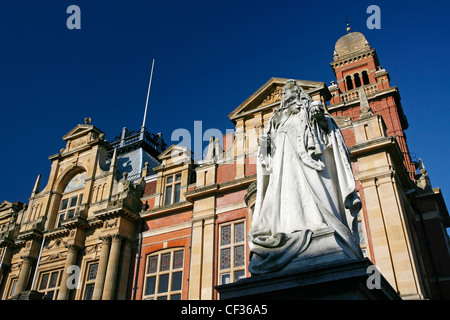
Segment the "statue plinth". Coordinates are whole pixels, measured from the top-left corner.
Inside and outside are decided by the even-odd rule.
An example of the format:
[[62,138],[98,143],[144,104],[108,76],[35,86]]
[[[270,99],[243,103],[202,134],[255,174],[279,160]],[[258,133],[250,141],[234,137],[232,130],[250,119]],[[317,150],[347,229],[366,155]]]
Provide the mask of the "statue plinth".
[[372,274],[368,271],[373,265],[369,259],[363,258],[354,260],[345,259],[313,266],[303,266],[302,268],[285,270],[242,279],[237,282],[216,287],[220,300],[258,300],[262,301],[267,300],[397,300],[401,299],[398,294],[380,273],[378,287],[372,289],[367,284]]

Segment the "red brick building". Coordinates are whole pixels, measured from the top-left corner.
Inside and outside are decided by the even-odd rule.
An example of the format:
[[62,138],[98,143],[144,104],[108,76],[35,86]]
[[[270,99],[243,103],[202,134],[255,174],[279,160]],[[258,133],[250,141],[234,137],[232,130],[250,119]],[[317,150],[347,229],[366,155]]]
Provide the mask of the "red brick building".
[[[364,205],[359,218],[362,249],[403,298],[420,299],[449,297],[450,264],[449,243],[446,228],[450,226],[448,213],[439,188],[431,188],[425,171],[417,172],[421,164],[412,161],[407,145],[405,131],[409,126],[402,107],[398,88],[390,85],[389,73],[381,67],[376,52],[361,33],[351,31],[337,41],[331,66],[337,78],[328,88],[324,83],[309,81],[298,81],[309,95],[322,102],[339,123],[351,152],[353,168],[359,192]],[[159,298],[158,291],[161,282],[165,297],[173,280],[164,271],[161,276],[155,268],[149,273],[149,258],[162,263],[160,252],[166,255],[183,252],[183,268],[175,269],[182,273],[181,288],[173,294],[184,299],[217,299],[214,286],[247,277],[248,251],[247,242],[240,229],[250,229],[252,207],[255,195],[256,168],[255,164],[256,138],[281,100],[281,89],[287,79],[272,78],[231,113],[229,117],[236,127],[235,135],[224,139],[224,151],[218,149],[214,140],[210,142],[209,157],[200,163],[194,163],[189,150],[174,146],[159,156],[162,163],[148,180],[142,200],[149,207],[142,215],[145,227],[142,236],[142,258],[138,267],[136,299]],[[183,164],[173,164],[169,154],[175,149]],[[174,193],[179,191],[178,202],[173,203]]]
[[[0,299],[45,295],[58,300],[167,299],[219,299],[215,286],[250,276],[247,269],[249,256],[247,233],[251,226],[253,208],[256,195],[256,166],[257,138],[281,102],[281,90],[287,79],[271,78],[228,115],[235,127],[234,133],[225,135],[221,144],[215,137],[210,140],[206,157],[196,162],[188,148],[177,145],[166,147],[160,135],[149,135],[143,126],[139,132],[131,132],[124,128],[121,135],[111,142],[105,141],[103,132],[91,124],[89,119],[65,135],[66,147],[51,157],[52,169],[46,186],[41,189],[39,175],[28,204],[5,202],[0,203]],[[403,299],[450,299],[450,246],[446,228],[450,227],[450,219],[440,189],[432,187],[423,163],[410,158],[405,132],[408,123],[402,107],[398,88],[391,86],[388,72],[380,66],[376,52],[361,33],[349,32],[337,41],[331,66],[336,78],[329,87],[324,82],[296,80],[314,100],[320,101],[340,126],[351,153],[352,166],[363,207],[358,217],[360,244],[364,254],[373,262]],[[79,268],[80,287],[75,288],[65,287],[68,266]]]

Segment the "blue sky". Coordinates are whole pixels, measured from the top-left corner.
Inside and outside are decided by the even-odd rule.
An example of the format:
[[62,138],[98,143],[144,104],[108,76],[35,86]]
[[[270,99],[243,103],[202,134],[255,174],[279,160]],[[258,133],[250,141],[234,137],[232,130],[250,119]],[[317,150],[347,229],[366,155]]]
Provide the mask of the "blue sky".
[[[430,175],[433,187],[441,187],[447,203],[450,195],[450,175],[447,163],[449,148],[447,128],[450,118],[446,106],[449,81],[449,1],[442,1],[285,1],[158,1],[66,0],[51,1],[3,0],[0,10],[1,68],[0,102],[2,117],[0,136],[2,142],[0,200],[27,202],[38,173],[43,175],[42,185],[46,184],[50,170],[49,156],[57,153],[64,145],[62,137],[86,117],[92,117],[92,123],[106,133],[106,139],[110,140],[120,134],[122,126],[136,131],[141,127],[152,60],[156,59],[146,127],[152,132],[162,132],[168,145],[173,131],[181,127],[193,132],[194,121],[202,121],[203,129],[216,128],[224,132],[234,127],[227,115],[273,76],[329,82],[335,79],[330,66],[336,41],[345,33],[347,16],[353,31],[362,32],[377,51],[382,66],[391,74],[391,85],[399,87],[403,108],[411,127],[406,131],[410,149],[414,157],[423,159]],[[367,6],[377,4],[381,10],[381,30],[369,30],[366,26]],[[81,10],[81,30],[69,30],[66,26],[68,5],[78,5]]]

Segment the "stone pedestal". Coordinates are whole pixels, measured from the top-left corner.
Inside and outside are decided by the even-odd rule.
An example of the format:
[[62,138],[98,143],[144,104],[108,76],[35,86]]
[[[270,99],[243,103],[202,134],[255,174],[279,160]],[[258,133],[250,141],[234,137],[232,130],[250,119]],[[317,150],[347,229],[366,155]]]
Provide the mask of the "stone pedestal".
[[367,284],[369,277],[373,277],[374,273],[370,267],[374,266],[368,258],[347,260],[324,263],[318,265],[301,267],[297,269],[293,269],[246,278],[233,283],[216,287],[221,300],[304,300],[308,299],[317,300],[396,300],[401,298],[383,276],[378,272],[378,282],[376,288],[370,289]]

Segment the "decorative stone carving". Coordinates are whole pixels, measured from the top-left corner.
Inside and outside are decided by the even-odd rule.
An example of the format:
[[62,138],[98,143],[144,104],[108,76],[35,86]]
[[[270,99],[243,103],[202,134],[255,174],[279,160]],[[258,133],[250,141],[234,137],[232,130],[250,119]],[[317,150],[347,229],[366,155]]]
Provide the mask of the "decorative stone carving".
[[251,259],[249,269],[252,274],[260,274],[338,259],[352,259],[361,258],[362,254],[355,238],[357,234],[357,222],[355,218],[361,208],[361,202],[355,191],[355,183],[349,158],[349,153],[340,130],[333,118],[325,112],[321,103],[312,100],[294,80],[288,80],[282,91],[282,100],[279,108],[275,110],[264,132],[259,139],[257,170],[257,193],[251,229],[249,233],[249,242]]
[[54,239],[56,240],[49,241],[47,245],[44,246],[45,249],[48,250],[56,246],[57,247],[61,245],[61,240],[59,239]]
[[41,263],[45,262],[50,261],[61,259],[64,259],[66,256],[66,254],[62,252],[56,252],[58,253],[53,253],[46,256],[42,257],[40,261]]
[[116,227],[118,224],[118,219],[116,218],[114,219],[105,221],[104,224],[104,228],[106,229]]
[[106,242],[110,243],[111,241],[111,236],[109,235],[105,235],[103,236],[99,236],[99,238],[102,242],[102,243]]
[[67,248],[69,253],[75,253],[81,248],[78,246],[73,244],[69,244],[65,246],[67,247],[65,248]]
[[282,87],[278,88],[274,91],[272,92],[270,96],[266,97],[261,104],[261,106],[267,105],[281,100],[282,98]]
[[125,238],[121,235],[119,234],[115,234],[111,236],[111,241],[114,242],[120,242]]

